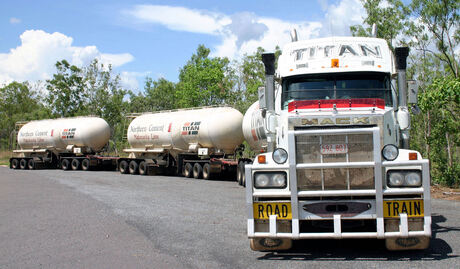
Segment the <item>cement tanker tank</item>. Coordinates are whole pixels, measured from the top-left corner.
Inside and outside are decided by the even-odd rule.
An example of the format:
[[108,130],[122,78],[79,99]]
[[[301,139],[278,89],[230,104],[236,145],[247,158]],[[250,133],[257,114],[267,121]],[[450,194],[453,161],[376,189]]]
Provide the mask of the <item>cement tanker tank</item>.
[[46,149],[58,152],[68,151],[74,148],[78,148],[83,152],[96,152],[101,150],[107,143],[110,137],[110,128],[106,121],[97,117],[76,117],[74,118],[65,118],[44,120],[32,121],[22,126],[18,133],[17,140],[22,151],[26,152],[29,150]]
[[131,149],[124,150],[128,152],[151,152],[151,153],[168,151],[174,155],[183,152],[197,152],[199,148],[205,148],[209,150],[209,153],[233,153],[238,146],[243,142],[242,123],[243,115],[238,111],[230,107],[209,107],[207,108],[173,111],[148,114],[144,114],[134,119],[129,126],[127,135]]
[[243,115],[239,111],[229,107],[205,107],[201,108],[145,114],[134,119],[129,126],[127,135],[130,148],[123,151],[130,153],[128,158],[120,158],[118,165],[120,173],[140,174],[145,175],[152,173],[170,173],[189,177],[209,179],[231,175],[236,172],[237,161],[236,157],[244,138],[242,130]]
[[259,102],[257,101],[250,106],[246,112],[244,116],[242,127],[245,140],[247,141],[253,151],[261,151],[267,148],[267,138],[264,126],[264,119],[261,111],[259,108]]

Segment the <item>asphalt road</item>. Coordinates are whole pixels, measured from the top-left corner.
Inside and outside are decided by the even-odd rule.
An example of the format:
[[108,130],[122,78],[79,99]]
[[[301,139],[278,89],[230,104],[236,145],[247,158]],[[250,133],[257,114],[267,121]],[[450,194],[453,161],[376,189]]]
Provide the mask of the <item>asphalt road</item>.
[[122,175],[115,172],[93,172],[52,170],[22,171],[0,167],[0,268],[307,268],[434,268],[460,268],[460,223],[459,202],[438,200],[433,200],[433,239],[430,247],[427,251],[387,252],[381,240],[308,240],[296,242],[290,252],[276,253],[254,252],[250,250],[246,232],[245,190],[235,182],[198,180],[175,177]]

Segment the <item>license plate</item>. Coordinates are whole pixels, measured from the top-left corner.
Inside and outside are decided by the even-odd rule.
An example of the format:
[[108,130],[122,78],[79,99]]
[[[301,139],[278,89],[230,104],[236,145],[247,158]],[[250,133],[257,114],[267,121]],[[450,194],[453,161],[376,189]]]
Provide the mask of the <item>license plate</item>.
[[393,200],[391,201],[384,201],[383,207],[384,213],[384,218],[399,218],[399,214],[406,213],[408,217],[424,217],[424,205],[423,200]]
[[348,149],[347,144],[322,144],[321,147],[321,154],[344,154],[348,152]]
[[291,204],[289,203],[254,203],[253,206],[254,218],[257,219],[269,219],[270,215],[276,215],[277,219],[281,219],[288,220],[292,219],[291,208]]

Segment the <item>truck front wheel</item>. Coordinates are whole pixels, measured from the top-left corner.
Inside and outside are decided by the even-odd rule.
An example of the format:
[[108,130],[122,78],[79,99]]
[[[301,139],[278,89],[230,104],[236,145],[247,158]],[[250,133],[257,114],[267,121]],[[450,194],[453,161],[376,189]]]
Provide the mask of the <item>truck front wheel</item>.
[[267,238],[251,238],[250,241],[250,248],[255,251],[274,251],[287,250],[291,248],[292,246],[292,239]]

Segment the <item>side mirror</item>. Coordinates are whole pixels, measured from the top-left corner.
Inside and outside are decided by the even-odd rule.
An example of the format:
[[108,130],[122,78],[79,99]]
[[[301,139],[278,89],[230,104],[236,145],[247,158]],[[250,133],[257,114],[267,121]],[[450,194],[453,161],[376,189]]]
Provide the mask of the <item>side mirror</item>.
[[413,80],[409,80],[407,81],[408,85],[408,103],[411,104],[417,104],[418,86],[418,85],[417,81]]
[[259,105],[259,109],[264,110],[267,108],[267,102],[266,97],[265,88],[266,87],[262,86],[258,88]]

